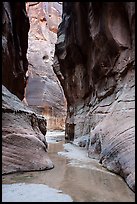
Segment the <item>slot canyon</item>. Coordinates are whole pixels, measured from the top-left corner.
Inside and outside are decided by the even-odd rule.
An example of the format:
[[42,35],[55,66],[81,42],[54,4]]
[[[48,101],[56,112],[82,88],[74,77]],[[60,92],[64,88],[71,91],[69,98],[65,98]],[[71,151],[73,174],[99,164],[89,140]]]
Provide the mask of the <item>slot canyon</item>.
[[2,2],[2,196],[3,202],[29,202],[34,201],[47,202],[134,202],[135,198],[135,2],[16,2]]

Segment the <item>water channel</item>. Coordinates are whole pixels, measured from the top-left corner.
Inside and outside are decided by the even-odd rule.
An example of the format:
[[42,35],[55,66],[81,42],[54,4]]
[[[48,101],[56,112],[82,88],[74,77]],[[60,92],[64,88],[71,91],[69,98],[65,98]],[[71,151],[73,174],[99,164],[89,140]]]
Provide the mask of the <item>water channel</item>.
[[[55,166],[52,170],[30,172],[18,173],[11,174],[2,176],[3,189],[2,190],[3,202],[7,202],[11,200],[20,202],[25,201],[32,202],[30,201],[53,202],[62,202],[66,201],[71,202],[135,202],[135,195],[130,189],[121,177],[108,171],[99,164],[98,161],[87,157],[87,153],[85,149],[78,147],[73,144],[67,143],[65,144],[64,136],[64,132],[49,132],[46,136],[48,143],[48,150],[49,156],[53,162]],[[65,197],[56,198],[55,194],[50,194],[50,190],[57,190],[58,194]],[[17,191],[22,187],[27,191],[22,190],[22,193]],[[27,195],[27,198],[23,200],[23,196]],[[13,184],[15,188],[10,188]],[[43,188],[44,186],[50,189]],[[31,185],[27,188],[27,185]],[[13,196],[13,199],[10,198]]]

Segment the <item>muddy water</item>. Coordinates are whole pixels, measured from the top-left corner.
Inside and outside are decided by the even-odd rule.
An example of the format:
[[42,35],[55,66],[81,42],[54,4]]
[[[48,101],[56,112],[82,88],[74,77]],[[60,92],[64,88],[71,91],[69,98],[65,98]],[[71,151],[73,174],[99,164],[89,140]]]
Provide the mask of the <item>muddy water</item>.
[[69,149],[65,152],[68,158],[57,154],[59,152],[64,152],[64,135],[57,135],[56,137],[52,137],[52,140],[49,139],[51,137],[48,137],[49,145],[49,149],[48,151],[49,155],[53,162],[55,166],[52,170],[32,172],[20,173],[16,173],[8,175],[2,177],[3,184],[22,183],[35,184],[45,184],[53,188],[61,190],[72,198],[74,202],[135,202],[135,195],[129,188],[126,184],[121,177],[110,172],[103,168],[97,161],[87,158],[83,156],[83,160],[79,159],[85,154],[86,151],[72,145],[71,151],[75,149],[74,154],[77,154],[78,158],[71,156],[69,159]]

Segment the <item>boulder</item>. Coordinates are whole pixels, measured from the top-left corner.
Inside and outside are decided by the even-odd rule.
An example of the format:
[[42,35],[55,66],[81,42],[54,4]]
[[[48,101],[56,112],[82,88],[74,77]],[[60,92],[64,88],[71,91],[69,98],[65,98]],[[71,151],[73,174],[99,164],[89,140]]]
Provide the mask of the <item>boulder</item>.
[[42,116],[37,114],[32,110],[27,107],[23,102],[14,95],[8,91],[6,87],[2,86],[2,174],[17,172],[27,171],[40,170],[50,169],[54,167],[53,163],[48,156],[47,149],[47,144],[45,136],[47,129],[47,123],[46,119]]

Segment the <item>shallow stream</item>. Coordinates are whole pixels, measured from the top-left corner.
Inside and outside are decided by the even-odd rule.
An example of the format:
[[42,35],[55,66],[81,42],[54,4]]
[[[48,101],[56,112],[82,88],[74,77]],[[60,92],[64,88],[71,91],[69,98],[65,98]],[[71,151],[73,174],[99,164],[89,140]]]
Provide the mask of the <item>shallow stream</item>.
[[[81,148],[69,143],[65,144],[64,137],[64,132],[49,132],[46,136],[48,143],[48,150],[49,156],[53,162],[55,166],[53,169],[44,171],[27,172],[21,173],[16,173],[2,176],[3,189],[2,187],[2,201],[5,202],[30,202],[34,201],[49,202],[110,202],[135,202],[135,194],[131,191],[127,185],[121,177],[108,171],[99,164],[98,161],[87,157],[87,153],[85,149]],[[53,193],[52,191],[58,191]]]

